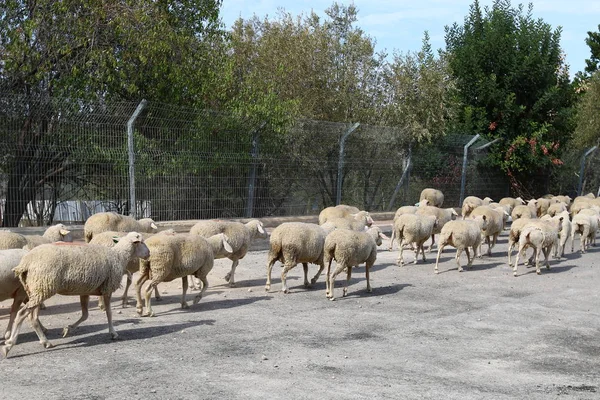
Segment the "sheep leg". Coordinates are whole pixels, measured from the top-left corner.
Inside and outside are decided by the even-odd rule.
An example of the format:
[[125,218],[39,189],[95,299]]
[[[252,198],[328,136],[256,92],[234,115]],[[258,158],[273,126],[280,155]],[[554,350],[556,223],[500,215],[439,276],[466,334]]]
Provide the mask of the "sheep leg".
[[192,275],[190,275],[189,278],[190,280],[189,285],[191,288],[191,290],[196,291],[201,289],[199,282],[199,280]]
[[517,277],[517,268],[519,257],[520,256],[523,249],[520,245],[516,255],[515,260],[515,262],[513,268],[513,276]]
[[352,266],[350,264],[347,268],[347,277],[344,288],[343,289],[343,297],[345,297],[347,296],[348,286],[351,279]]
[[188,278],[189,277],[185,276],[181,278],[182,280],[182,288],[181,307],[183,309],[189,309],[189,306],[186,301],[186,295],[188,288]]
[[398,266],[402,266],[404,265],[403,254],[403,247],[404,243],[403,240],[399,240],[399,256],[397,260],[397,264]]
[[395,237],[395,231],[396,230],[392,229],[392,235],[391,233],[390,243],[388,249],[388,251],[392,251],[393,249],[393,245]]
[[39,320],[39,312],[42,307],[35,307],[29,315],[30,322],[39,339],[41,344],[46,348],[51,348],[53,346],[46,337],[44,332],[45,328],[41,324]]
[[586,247],[587,249],[588,245],[589,228],[586,226],[580,236],[581,252],[584,253],[586,252]]
[[330,258],[332,259],[326,260],[327,264],[326,277],[326,297],[329,298],[330,298],[330,280],[331,266],[333,259],[334,258]]
[[329,299],[333,301],[335,299],[334,295],[334,291],[335,279],[337,275],[347,268],[351,268],[351,266],[347,266],[342,263],[337,265],[335,270],[330,277],[329,290],[330,290],[329,295],[330,293]]
[[282,286],[281,290],[282,292],[287,294],[289,292],[289,288],[287,286],[286,281],[287,273],[297,264],[287,260],[284,264],[284,268],[282,270],[281,276]]
[[304,276],[304,287],[306,288],[310,287],[310,285],[308,281],[308,263],[302,263]]
[[269,292],[271,285],[271,278],[272,268],[274,264],[277,260],[277,257],[270,257],[267,264],[267,278],[265,287],[265,291]]
[[574,250],[574,244],[575,236],[576,232],[573,231],[571,235],[571,251],[573,254]]
[[431,238],[432,240],[428,248],[428,251],[426,252],[430,253],[432,250],[432,248],[435,243],[435,234],[432,234]]
[[194,297],[193,302],[194,305],[198,303],[202,298],[205,291],[207,290],[208,286],[208,281],[206,277],[206,276],[198,278],[202,284],[202,287],[199,293]]
[[[105,311],[106,313],[108,325],[109,334],[110,334],[112,340],[117,340],[119,336],[114,328],[112,321],[112,312],[111,307],[107,307]],[[110,304],[111,294],[105,294],[107,295],[103,295],[104,299],[107,304]]]
[[232,265],[230,272],[226,274],[225,279],[225,280],[229,282],[229,286],[231,287],[235,287],[235,283],[234,278],[235,270],[239,263],[239,261],[238,259],[234,259]]
[[372,290],[370,283],[370,268],[372,267],[373,263],[369,263],[369,261],[366,265],[365,270],[367,285],[367,292],[371,294]]
[[98,306],[101,311],[104,311],[106,308],[106,304],[104,304],[104,301],[102,296],[99,296],[98,301]]
[[540,265],[540,258],[541,248],[539,247],[535,249],[535,258],[536,274],[540,275],[541,274]]
[[319,269],[312,279],[311,280],[311,284],[315,284],[320,276],[325,267],[325,264],[323,263],[319,263]]
[[508,264],[510,267],[511,263],[511,254],[515,244],[515,242],[509,240],[508,249]]
[[136,310],[139,315],[142,315],[143,311],[143,303],[141,295],[141,289],[144,283],[148,280],[149,280],[149,271],[144,271],[138,279],[136,283],[136,295],[137,301],[136,306]]
[[[75,323],[64,328],[62,336],[64,339],[67,335],[74,330],[83,322],[88,318],[88,314],[89,295],[80,295],[80,303],[82,311],[82,315]],[[107,305],[106,310],[110,310],[110,304]],[[105,296],[102,300],[106,300]]]
[[23,322],[32,311],[32,308],[24,307],[18,311],[17,315],[15,319],[15,322],[12,328],[9,338],[5,340],[5,344],[1,349],[2,353],[5,358],[8,356],[8,353],[13,346],[17,344],[19,333]]
[[[8,325],[4,334],[4,339],[7,340],[10,336],[12,329],[13,324],[15,320],[17,314],[21,305],[27,297],[24,293],[21,295],[17,295],[14,299],[11,308],[10,312]],[[22,288],[18,291],[22,292]]]
[[[122,302],[122,308],[127,308],[128,290],[132,282],[132,274],[128,272],[127,271],[126,278],[126,283],[123,294],[121,298]],[[100,298],[99,301],[100,303]]]
[[439,263],[439,259],[444,247],[445,247],[445,244],[442,244],[438,249],[436,260],[435,268],[434,269],[434,273],[437,274],[439,273],[438,267]]
[[472,263],[474,257],[472,258],[471,258],[470,252],[468,247],[465,247],[465,251],[467,256],[467,261],[468,261],[467,265],[467,269],[471,269]]
[[550,269],[549,258],[550,253],[551,251],[551,247],[549,246],[544,248],[543,247],[543,251],[545,258],[545,264],[547,269]]
[[421,248],[422,259],[425,263],[426,262],[426,258],[425,254],[424,245],[425,241],[423,241],[419,244],[420,250]]
[[455,258],[456,262],[458,266],[458,272],[463,272],[463,269],[460,264],[460,256],[462,253],[463,249],[460,247],[458,247],[457,250]]
[[[150,284],[146,289],[144,293],[145,302],[146,308],[146,313],[141,316],[148,317],[154,317],[155,315],[151,307],[151,296],[154,289],[161,281],[162,277],[156,276],[154,276]],[[187,281],[187,276],[186,279]],[[187,286],[186,289],[187,291]]]
[[157,301],[161,301],[163,300],[159,292],[158,286],[157,285],[154,289],[155,299]]

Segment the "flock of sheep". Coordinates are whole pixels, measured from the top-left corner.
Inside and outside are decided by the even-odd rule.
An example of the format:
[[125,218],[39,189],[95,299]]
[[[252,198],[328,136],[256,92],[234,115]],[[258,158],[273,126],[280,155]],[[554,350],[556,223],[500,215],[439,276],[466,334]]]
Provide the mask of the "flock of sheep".
[[[207,277],[216,258],[229,258],[232,262],[231,269],[225,278],[231,286],[235,286],[235,271],[240,259],[244,258],[253,239],[269,237],[262,223],[256,219],[246,223],[216,220],[200,221],[186,233],[176,233],[172,230],[157,232],[157,225],[150,219],[138,220],[114,213],[98,213],[87,219],[84,228],[85,243],[74,243],[68,227],[59,224],[48,228],[43,236],[17,234],[9,231],[0,231],[0,300],[13,299],[2,352],[5,357],[17,342],[21,325],[27,316],[43,347],[53,347],[45,335],[46,330],[39,320],[39,312],[44,306],[43,302],[56,294],[80,296],[82,315],[76,322],[64,328],[63,338],[88,318],[89,296],[99,296],[99,306],[105,310],[111,339],[119,337],[113,326],[110,302],[112,294],[120,287],[123,275],[128,276],[121,303],[125,307],[133,273],[140,272],[135,285],[137,313],[142,316],[154,316],[150,301],[153,293],[159,298],[158,285],[178,278],[182,280],[181,308],[187,308],[186,295],[190,283],[199,292],[193,299],[194,304],[200,301],[208,286]],[[521,198],[504,198],[497,203],[471,196],[464,200],[460,216],[454,208],[442,208],[444,197],[440,190],[424,189],[417,205],[400,207],[395,214],[389,251],[396,241],[399,248],[398,265],[403,266],[405,247],[415,251],[414,264],[420,255],[425,262],[425,243],[431,239],[427,252],[431,251],[438,234],[438,249],[434,272],[438,273],[439,257],[447,245],[455,247],[458,270],[463,271],[458,257],[466,251],[468,268],[476,256],[481,257],[483,242],[487,243],[489,256],[508,219],[512,218],[509,236],[508,262],[510,266],[512,249],[519,245],[512,271],[516,277],[519,258],[529,246],[535,251],[529,262],[536,264],[536,272],[540,274],[540,254],[544,254],[546,268],[552,249],[556,258],[561,258],[570,237],[572,252],[574,236],[579,233],[583,253],[593,241],[600,222],[600,199],[590,195],[577,197],[573,201],[567,196],[548,196],[525,203]],[[371,291],[369,271],[376,261],[377,249],[387,237],[374,223],[369,213],[350,206],[340,205],[324,209],[319,216],[319,224],[292,222],[280,224],[271,232],[267,266],[266,290],[270,291],[272,266],[278,261],[283,264],[281,275],[281,291],[288,293],[286,278],[290,269],[301,263],[304,270],[304,285],[308,287],[316,282],[326,266],[326,297],[334,301],[334,285],[336,276],[345,271],[346,277],[343,293],[345,297],[353,266],[365,263],[367,291]],[[319,271],[308,281],[308,263],[319,265]],[[331,265],[335,259],[337,267],[332,272]]]

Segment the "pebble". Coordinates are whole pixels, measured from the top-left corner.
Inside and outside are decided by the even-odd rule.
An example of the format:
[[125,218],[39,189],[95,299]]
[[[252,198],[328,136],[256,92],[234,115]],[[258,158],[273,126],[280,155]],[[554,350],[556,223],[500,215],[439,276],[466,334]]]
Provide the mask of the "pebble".
[[252,289],[250,288],[249,287],[248,292],[252,292]]
[[268,360],[268,358],[264,355],[262,355],[261,359],[264,361]]

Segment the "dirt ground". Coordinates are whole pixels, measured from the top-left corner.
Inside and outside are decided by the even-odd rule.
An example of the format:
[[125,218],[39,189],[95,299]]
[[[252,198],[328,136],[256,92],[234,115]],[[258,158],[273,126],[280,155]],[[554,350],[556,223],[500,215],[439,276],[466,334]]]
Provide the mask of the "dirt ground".
[[[551,262],[551,269],[537,276],[534,269],[520,266],[516,279],[506,263],[507,236],[504,232],[492,256],[475,261],[473,270],[457,273],[453,248],[444,250],[439,276],[433,273],[436,252],[429,253],[428,262],[397,267],[398,251],[389,252],[385,241],[371,275],[372,293],[366,293],[364,266],[354,269],[347,297],[341,298],[344,277],[338,276],[335,301],[326,300],[323,275],[311,290],[302,286],[302,266],[298,266],[289,273],[290,294],[280,293],[280,264],[275,265],[271,292],[264,291],[266,250],[253,250],[241,261],[236,273],[237,288],[228,288],[223,278],[231,265],[228,260],[217,260],[209,277],[210,287],[202,301],[188,310],[179,309],[181,280],[161,285],[164,301],[154,302],[156,318],[139,318],[133,306],[121,309],[118,290],[113,298],[113,317],[121,340],[110,341],[105,316],[94,304],[88,320],[68,338],[60,338],[62,327],[79,318],[79,298],[56,296],[48,301],[40,319],[49,330],[48,337],[56,347],[45,350],[26,321],[18,343],[0,364],[0,398],[5,399],[338,399],[600,399],[600,260],[598,247],[583,255],[568,251],[564,260]],[[0,303],[0,329],[5,330],[10,302]],[[412,262],[413,253],[405,251],[405,257]],[[317,270],[313,265],[308,272],[312,276]],[[187,295],[190,306],[194,292]]]

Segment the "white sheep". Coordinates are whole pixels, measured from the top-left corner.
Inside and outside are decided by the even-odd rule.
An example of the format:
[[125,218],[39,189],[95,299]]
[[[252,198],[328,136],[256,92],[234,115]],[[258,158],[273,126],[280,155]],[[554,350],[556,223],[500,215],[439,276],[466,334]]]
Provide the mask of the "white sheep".
[[[470,217],[482,216],[485,215],[487,223],[485,229],[481,231],[482,237],[488,245],[487,255],[490,256],[492,255],[491,249],[495,246],[498,235],[502,232],[504,225],[503,219],[505,211],[502,209],[500,210],[494,209],[488,206],[480,206],[471,211]],[[481,243],[480,248],[479,254],[481,254]]]
[[546,198],[541,197],[543,198],[534,199],[530,200],[527,204],[532,210],[533,211],[533,215],[537,216],[539,218],[546,214],[551,204],[551,200]]
[[419,202],[424,200],[428,200],[428,204],[431,206],[442,207],[444,201],[444,197],[443,193],[439,190],[431,188],[426,188],[421,191]]
[[520,197],[515,198],[509,197],[504,197],[506,198],[502,198],[499,202],[499,204],[508,206],[510,208],[509,215],[515,207],[519,205],[524,205],[525,201]]
[[581,212],[573,216],[571,223],[571,251],[574,252],[574,242],[575,236],[578,232],[580,236],[581,253],[585,253],[590,244],[595,240],[596,234],[599,224],[599,219],[597,215],[592,216]]
[[348,216],[351,214],[355,214],[360,211],[357,207],[340,204],[341,205],[327,207],[320,212],[319,217],[319,225],[322,225],[330,219],[335,218],[343,218]]
[[448,208],[444,209],[437,207],[427,206],[417,208],[416,214],[423,215],[431,215],[435,217],[438,221],[433,231],[431,236],[432,240],[428,248],[428,252],[431,252],[432,247],[435,243],[435,235],[440,233],[443,226],[448,222],[455,219],[459,214],[452,208]]
[[[403,206],[399,208],[396,210],[393,220],[395,222],[397,218],[401,215],[406,214],[415,214],[419,207],[417,206]],[[388,248],[389,252],[393,250],[393,245],[395,238],[395,234],[394,230],[392,230],[392,234],[390,239],[390,243]],[[423,205],[424,206],[428,205],[429,201],[425,199],[425,200],[420,201],[419,206]]]
[[414,244],[415,248],[415,258],[413,264],[417,263],[419,251],[421,251],[423,261],[426,261],[424,249],[424,242],[430,238],[438,222],[436,217],[428,215],[408,214],[403,214],[395,221],[393,227],[399,248],[399,255],[397,263],[400,266],[404,265],[403,250],[405,244]]
[[206,239],[217,234],[222,233],[227,236],[227,240],[234,251],[221,252],[215,255],[215,259],[228,258],[232,261],[231,271],[225,275],[225,279],[231,287],[235,287],[235,271],[240,259],[244,258],[253,240],[260,238],[266,238],[268,235],[262,222],[258,220],[251,220],[245,224],[240,222],[219,220],[206,220],[196,223],[190,230],[190,234],[200,235]]
[[[269,291],[271,287],[271,275],[273,264],[279,260],[283,265],[281,276],[282,287],[281,291],[287,294],[289,290],[286,284],[287,273],[299,263],[302,263],[304,271],[304,286],[308,287],[316,282],[324,268],[324,245],[326,234],[325,230],[320,226],[315,224],[298,222],[286,222],[276,227],[272,232],[270,238],[270,249],[268,254],[267,267],[267,278],[265,290]],[[319,265],[319,269],[316,275],[312,279],[310,285],[308,281],[308,263]]]
[[511,213],[511,217],[513,222],[521,218],[530,219],[535,218],[535,211],[532,210],[532,208],[526,205],[519,205],[515,207],[514,207]]
[[493,201],[491,198],[487,197],[483,199],[479,198],[475,196],[468,196],[463,200],[462,209],[462,213],[463,219],[466,219],[476,207],[484,205],[488,205]]
[[[212,269],[214,262],[215,255],[233,251],[226,234],[220,233],[207,238],[195,234],[155,235],[147,239],[146,243],[150,252],[150,257],[140,261],[140,277],[136,283],[136,291],[137,299],[136,310],[140,316],[154,316],[151,304],[151,295],[160,282],[168,282],[181,277],[182,283],[181,309],[190,308],[185,300],[188,287],[188,275],[193,275],[202,282],[202,288],[193,300],[193,304],[197,304],[208,287],[207,275]],[[151,280],[144,293],[146,312],[144,315],[141,294],[142,287],[147,280]]]
[[[467,255],[467,269],[472,266],[473,259],[477,256],[479,247],[482,239],[481,232],[486,229],[487,223],[487,218],[484,214],[471,219],[450,221],[444,225],[440,233],[439,246],[434,271],[437,275],[439,272],[438,268],[440,256],[445,246],[450,245],[457,249],[455,258],[459,273],[463,271],[459,259],[463,249]],[[470,256],[469,247],[473,248],[473,257]]]
[[[347,271],[347,277],[343,292],[343,297],[347,296],[348,283],[351,277],[352,267],[366,262],[366,267],[365,271],[367,284],[367,293],[372,291],[370,283],[369,272],[375,261],[377,256],[377,246],[382,245],[382,239],[388,239],[388,237],[382,233],[380,228],[376,226],[370,228],[366,231],[360,232],[344,229],[340,229],[333,232],[326,237],[324,244],[324,264],[327,265],[326,284],[326,296],[331,300],[335,300],[334,291],[335,279],[338,274],[345,270]],[[331,274],[331,264],[334,259],[337,264],[335,271]]]
[[[106,304],[110,304],[110,299],[113,292],[120,287],[122,276],[131,257],[148,258],[149,252],[140,233],[132,232],[119,240],[113,248],[95,245],[55,244],[44,244],[29,251],[14,270],[29,297],[27,305],[18,312],[9,337],[2,348],[2,353],[6,357],[11,348],[16,344],[20,328],[25,318],[31,314],[31,324],[45,349],[53,346],[48,341],[39,322],[38,317],[41,303],[56,294],[67,295],[79,295],[82,311],[81,319],[63,329],[63,337],[88,318],[88,304],[90,295],[102,295]],[[106,307],[109,332],[112,339],[117,339],[118,335],[113,326],[111,308]]]
[[0,250],[0,302],[12,298],[13,302],[11,307],[8,325],[4,334],[4,339],[8,339],[16,315],[20,306],[27,298],[26,293],[18,278],[14,274],[13,269],[18,265],[22,258],[28,251],[24,249],[9,249],[7,250]]
[[29,250],[42,244],[46,244],[61,241],[68,242],[72,242],[73,240],[70,230],[63,224],[57,224],[46,229],[43,235],[23,235],[18,233],[7,231],[0,231],[0,249],[17,249],[25,248]]
[[152,233],[156,232],[158,228],[152,219],[147,218],[136,220],[132,217],[112,212],[100,212],[89,217],[84,224],[84,237],[86,242],[90,242],[94,235],[106,231],[129,232],[134,231],[144,233]]
[[571,204],[572,199],[567,195],[557,195],[559,196],[554,196],[552,199],[558,202],[565,204],[565,205],[567,208],[568,209]]
[[547,221],[537,220],[527,225],[522,229],[519,240],[519,248],[515,259],[515,263],[513,267],[513,275],[517,277],[517,270],[519,255],[528,247],[532,247],[534,251],[536,270],[537,275],[541,274],[540,267],[540,252],[544,253],[546,269],[550,269],[549,260],[549,255],[558,238],[558,233],[562,226],[562,217],[554,217]]
[[508,243],[508,265],[512,265],[511,262],[511,257],[513,248],[519,243],[519,239],[522,231],[525,226],[535,221],[530,218],[520,218],[512,222],[511,227],[509,232]]
[[351,214],[345,217],[333,218],[328,218],[326,222],[320,225],[327,231],[325,232],[330,232],[336,229],[348,229],[356,231],[364,231],[366,228],[371,226],[374,222],[370,215],[367,211],[361,211],[355,214]]
[[510,216],[511,211],[512,211],[510,206],[505,204],[504,205],[497,203],[490,203],[489,207],[495,209],[501,213],[503,218],[503,230],[506,229],[506,225]]
[[[563,212],[557,213],[554,216],[550,216],[550,214],[545,215],[541,220],[550,220],[556,217],[562,217],[561,224],[561,228],[558,233],[559,237],[554,247],[554,258],[560,259],[563,256],[566,244],[568,239],[571,235],[571,231],[572,227],[568,211],[564,210]],[[564,206],[561,202],[560,204]]]
[[549,217],[554,217],[554,216],[563,212],[567,211],[567,206],[565,203],[561,202],[557,202],[550,205],[547,210],[547,215],[551,216]]

